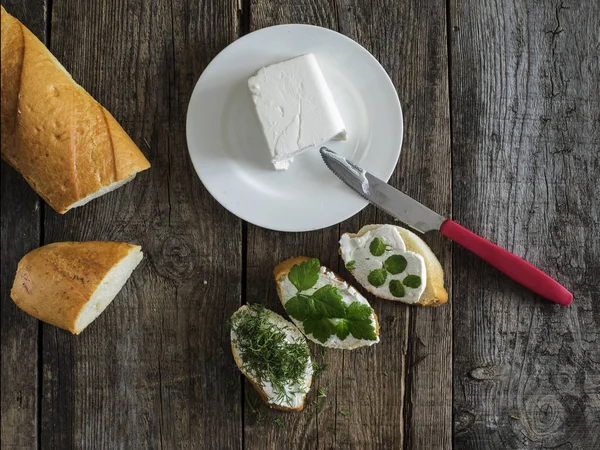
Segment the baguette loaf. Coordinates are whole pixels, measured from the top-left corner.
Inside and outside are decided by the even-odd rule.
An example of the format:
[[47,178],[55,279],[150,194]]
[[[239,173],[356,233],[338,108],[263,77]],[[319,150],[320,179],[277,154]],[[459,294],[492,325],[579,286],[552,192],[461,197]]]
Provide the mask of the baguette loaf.
[[59,242],[38,248],[25,255],[19,263],[11,292],[11,296],[16,305],[29,314],[45,322],[78,334],[102,313],[121,289],[143,257],[140,246],[118,242]]
[[20,173],[37,193],[54,209],[61,214],[119,187],[129,181],[139,172],[149,168],[150,164],[138,148],[112,116],[80,86],[76,84],[69,74],[44,45],[22,24],[1,7],[1,157]]

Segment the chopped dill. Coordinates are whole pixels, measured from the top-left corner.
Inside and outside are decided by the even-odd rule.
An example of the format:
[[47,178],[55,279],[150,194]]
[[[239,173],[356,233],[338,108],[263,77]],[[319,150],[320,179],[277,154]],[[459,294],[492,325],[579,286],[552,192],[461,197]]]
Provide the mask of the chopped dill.
[[336,432],[336,428],[332,426],[331,426],[327,428],[327,431],[335,435],[337,431]]
[[323,398],[327,397],[327,395],[325,391],[321,388],[319,388],[318,391],[318,398]]
[[[306,367],[310,359],[308,344],[302,339],[289,343],[285,330],[271,321],[273,313],[258,303],[240,311],[233,316],[231,326],[236,335],[235,342],[244,370],[250,374],[262,385],[270,383],[278,402],[285,402],[291,404],[293,395],[304,382]],[[296,388],[295,392],[289,388]]]
[[251,411],[254,415],[255,416],[256,424],[258,425],[262,423],[263,417],[261,412],[255,404],[250,400],[249,396],[248,391],[246,391],[245,396],[245,400]]
[[275,418],[274,420],[273,418],[273,423],[279,427],[279,428],[283,428],[285,424],[284,420],[280,418]]
[[314,379],[318,379],[321,374],[327,370],[328,366],[327,364],[321,364],[317,362],[313,362],[313,377]]
[[348,410],[340,410],[340,414],[346,417],[348,417],[350,415],[350,411]]

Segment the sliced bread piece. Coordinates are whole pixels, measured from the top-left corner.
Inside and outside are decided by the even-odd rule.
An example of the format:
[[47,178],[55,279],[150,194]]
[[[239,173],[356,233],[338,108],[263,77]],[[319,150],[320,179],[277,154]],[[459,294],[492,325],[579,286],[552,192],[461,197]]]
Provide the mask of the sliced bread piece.
[[297,328],[278,314],[266,309],[260,304],[242,306],[231,317],[231,346],[234,359],[241,372],[245,375],[266,403],[272,408],[289,411],[299,411],[303,409],[306,396],[311,387],[313,369],[309,348],[306,340]]
[[11,292],[11,296],[16,305],[29,314],[43,321],[77,334],[82,331],[104,311],[121,289],[143,257],[140,246],[121,242],[58,242],[41,247],[26,254],[19,263]]
[[348,233],[343,234],[340,240],[340,253],[347,268],[363,287],[377,297],[422,306],[438,306],[448,301],[448,295],[444,287],[444,273],[439,261],[424,241],[411,231],[395,225],[368,225],[362,228],[356,234]]
[[310,340],[326,347],[349,349],[372,345],[379,342],[379,323],[376,315],[366,299],[354,288],[332,271],[321,265],[317,258],[297,257],[282,261],[274,271],[278,294],[281,302],[295,324]]

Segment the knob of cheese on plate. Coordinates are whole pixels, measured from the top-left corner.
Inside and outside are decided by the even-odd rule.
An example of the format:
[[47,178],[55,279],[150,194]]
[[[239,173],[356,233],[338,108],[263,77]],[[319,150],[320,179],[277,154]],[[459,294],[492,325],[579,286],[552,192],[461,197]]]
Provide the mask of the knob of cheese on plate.
[[249,78],[248,84],[259,120],[271,154],[272,162],[276,170],[287,170],[295,157],[302,152],[331,140],[346,140],[346,131],[344,123],[315,56],[311,54],[307,54],[261,68],[256,74]]

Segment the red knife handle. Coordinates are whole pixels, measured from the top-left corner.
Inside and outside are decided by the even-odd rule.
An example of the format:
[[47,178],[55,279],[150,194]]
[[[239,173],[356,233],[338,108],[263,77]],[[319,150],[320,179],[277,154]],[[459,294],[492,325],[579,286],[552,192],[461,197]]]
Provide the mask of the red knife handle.
[[574,295],[555,280],[534,266],[524,260],[468,230],[452,220],[448,219],[440,226],[440,232],[447,237],[478,256],[491,265],[518,283],[545,298],[564,306],[571,304]]

